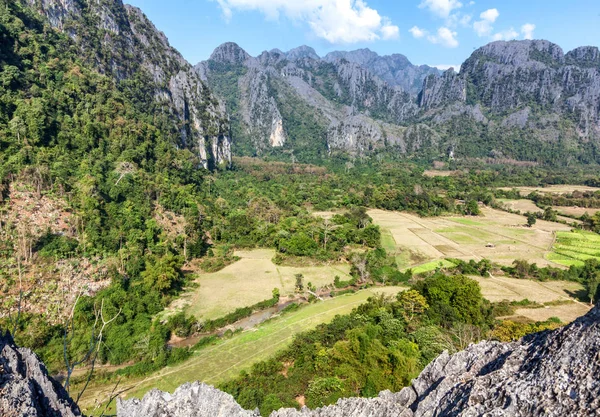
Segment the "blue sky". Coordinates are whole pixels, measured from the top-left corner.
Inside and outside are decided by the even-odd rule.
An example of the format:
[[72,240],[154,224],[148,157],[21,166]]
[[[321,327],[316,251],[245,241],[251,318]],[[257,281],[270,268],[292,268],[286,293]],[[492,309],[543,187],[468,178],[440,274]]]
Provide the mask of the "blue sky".
[[351,0],[125,0],[130,4],[140,7],[192,65],[207,58],[215,47],[227,41],[234,41],[255,57],[262,51],[277,48],[285,51],[303,44],[311,46],[322,56],[333,50],[349,50],[367,47],[381,54],[402,53],[414,63],[445,66],[460,64],[478,47],[495,39],[547,39],[560,45],[566,51],[582,45],[600,45],[600,1],[592,0]]

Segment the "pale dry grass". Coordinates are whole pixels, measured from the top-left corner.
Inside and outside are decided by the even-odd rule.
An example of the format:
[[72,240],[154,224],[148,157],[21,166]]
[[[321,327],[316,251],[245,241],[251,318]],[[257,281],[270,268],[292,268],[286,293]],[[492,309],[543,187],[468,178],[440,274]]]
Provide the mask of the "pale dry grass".
[[[539,221],[531,228],[525,226],[526,220],[524,216],[504,212],[500,210],[483,207],[481,216],[469,217],[444,217],[422,218],[412,214],[375,209],[368,212],[376,224],[393,236],[398,252],[411,251],[420,254],[422,258],[419,263],[445,258],[472,259],[479,260],[485,258],[508,266],[516,259],[524,259],[542,266],[550,264],[556,265],[545,259],[545,254],[551,252],[555,231],[569,231],[571,227],[551,222]],[[495,247],[486,247],[489,242]]]
[[240,260],[215,273],[199,273],[196,282],[200,286],[189,293],[183,295],[177,306],[171,307],[187,308],[187,312],[201,320],[212,319],[228,314],[237,308],[249,306],[269,298],[274,288],[279,288],[282,296],[292,294],[295,287],[295,274],[303,274],[305,286],[310,282],[317,287],[333,283],[334,278],[337,274],[343,280],[349,279],[349,264],[338,264],[322,266],[309,266],[295,267],[274,265],[271,260],[276,252],[271,249],[255,249],[257,250],[236,251],[235,255],[240,256]]
[[443,170],[425,170],[423,173],[424,176],[431,177],[446,177],[455,175],[461,171]]
[[471,278],[477,281],[481,288],[483,296],[490,301],[497,302],[505,300],[512,301],[520,301],[526,299],[542,304],[554,301],[567,300],[573,300],[570,294],[584,289],[581,285],[573,282],[561,281],[542,282],[525,279],[521,279],[505,277],[486,277],[472,276]]
[[531,309],[517,309],[515,312],[516,315],[525,317],[533,321],[545,321],[552,317],[558,317],[563,322],[571,322],[585,314],[592,308],[586,304],[578,303],[569,303],[571,304],[566,304],[554,306],[547,306],[543,308]]
[[592,187],[581,185],[568,185],[552,185],[544,187],[529,187],[525,186],[517,187],[501,187],[498,189],[507,190],[517,189],[523,197],[533,192],[549,194],[567,194],[571,193],[575,191],[590,192],[600,191],[600,188]]
[[[590,216],[595,215],[600,209],[596,208],[572,207],[553,206],[553,209],[557,210],[561,215],[580,217],[586,213]],[[573,221],[572,218],[568,220]]]
[[570,322],[590,311],[590,306],[575,299],[573,295],[584,291],[583,286],[578,283],[566,281],[553,281],[543,282],[505,277],[488,277],[470,276],[480,284],[483,297],[492,302],[507,301],[521,301],[526,299],[541,304],[557,302],[564,304],[549,305],[539,308],[520,308],[515,310],[515,316],[521,316],[533,321],[544,321],[552,317],[557,317],[564,322]]
[[509,209],[514,210],[518,210],[523,213],[528,212],[536,213],[544,211],[536,206],[534,202],[530,200],[525,199],[513,200],[507,200],[503,199],[499,200],[503,205]]

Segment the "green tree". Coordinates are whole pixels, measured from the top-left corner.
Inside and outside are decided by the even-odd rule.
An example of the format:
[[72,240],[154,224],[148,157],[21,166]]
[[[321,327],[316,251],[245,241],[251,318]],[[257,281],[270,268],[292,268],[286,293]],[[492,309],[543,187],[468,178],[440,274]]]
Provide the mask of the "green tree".
[[585,285],[588,295],[590,301],[590,305],[592,305],[596,302],[598,293],[598,288],[600,284],[600,273],[595,273],[592,277],[588,278],[585,284]]
[[295,288],[296,292],[303,292],[304,290],[304,279],[303,274],[297,273],[299,274],[295,274]]
[[425,298],[430,307],[426,313],[436,322],[441,324],[446,327],[450,327],[454,322],[461,322],[469,324],[480,325],[485,323],[487,318],[482,311],[482,303],[483,301],[479,284],[475,281],[462,275],[453,276],[449,276],[439,273],[416,284],[413,288],[420,292]]
[[527,212],[526,214],[527,222],[528,227],[531,227],[536,224],[537,220],[537,218],[536,214],[531,212]]
[[164,295],[180,287],[183,282],[183,274],[181,268],[183,262],[181,258],[171,254],[167,254],[160,258],[154,258],[146,261],[146,269],[140,274],[146,286],[151,289],[154,289]]

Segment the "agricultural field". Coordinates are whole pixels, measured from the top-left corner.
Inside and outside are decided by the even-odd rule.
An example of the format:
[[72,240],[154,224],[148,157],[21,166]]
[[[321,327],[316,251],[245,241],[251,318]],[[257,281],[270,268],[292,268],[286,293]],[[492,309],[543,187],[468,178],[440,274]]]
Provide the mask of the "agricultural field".
[[425,170],[423,173],[424,176],[431,177],[446,177],[456,175],[460,173],[460,171],[446,170]]
[[543,210],[536,206],[534,202],[530,200],[524,199],[515,200],[505,199],[498,199],[497,201],[503,205],[507,208],[515,211],[519,210],[523,213],[527,212],[538,213],[542,213]]
[[336,264],[320,266],[308,266],[296,267],[275,265],[271,260],[275,254],[274,249],[257,249],[234,252],[242,259],[214,273],[197,272],[196,287],[184,294],[171,306],[171,310],[183,310],[201,320],[213,319],[224,316],[238,308],[248,306],[272,297],[272,289],[279,288],[282,296],[293,294],[295,286],[295,274],[303,274],[305,286],[310,282],[318,288],[333,283],[335,276],[339,276],[343,280],[348,280],[350,268],[349,264]]
[[575,231],[571,232],[557,232],[556,241],[553,247],[553,251],[547,255],[547,259],[555,263],[566,266],[574,265],[579,266],[583,265],[584,260],[594,258],[600,260],[600,235],[592,232],[580,231]]
[[[519,211],[522,213],[530,212],[535,213],[543,213],[543,210],[538,207],[533,201],[525,199],[514,200],[506,199],[498,199],[497,201],[502,204],[505,208],[515,211]],[[570,215],[569,212],[570,207],[552,207],[559,212],[558,219],[570,223],[581,223],[581,221],[568,217],[564,217],[564,214]],[[584,215],[582,214],[586,211],[582,211],[580,215]],[[591,212],[590,215],[595,212]]]
[[553,206],[554,210],[558,211],[558,213],[564,215],[564,216],[579,217],[583,216],[586,212],[590,216],[595,215],[600,209],[596,208],[574,207],[557,206]]
[[535,192],[547,194],[569,194],[575,191],[590,192],[600,191],[600,188],[581,185],[552,185],[544,187],[530,187],[526,186],[516,187],[499,187],[499,189],[506,190],[510,190],[515,189],[519,190],[520,194],[523,196],[529,195],[531,192]]
[[[197,352],[188,360],[180,364],[166,368],[145,378],[128,380],[118,390],[127,389],[123,397],[141,397],[148,391],[153,388],[172,392],[177,387],[183,383],[197,380],[212,384],[216,384],[237,376],[240,371],[249,369],[253,364],[271,357],[278,351],[289,345],[296,334],[313,329],[319,324],[329,322],[337,315],[346,314],[372,296],[377,294],[394,295],[406,289],[406,286],[374,288],[336,297],[322,302],[311,304],[266,322],[254,329],[235,334]],[[104,403],[112,391],[113,385],[97,385],[89,388],[82,400],[82,411],[87,414],[93,414],[93,404],[95,398]]]
[[505,300],[512,301],[521,301],[526,299],[544,306],[537,308],[520,308],[515,311],[515,316],[522,317],[534,321],[543,321],[553,317],[558,317],[564,322],[569,322],[586,313],[591,307],[587,304],[579,301],[574,297],[585,290],[580,283],[565,281],[551,281],[545,282],[505,277],[488,277],[472,276],[480,285],[484,297],[490,301],[497,302]]
[[556,232],[572,230],[569,226],[540,220],[531,228],[525,226],[525,217],[482,206],[482,215],[473,217],[445,217],[423,218],[408,213],[387,211],[376,209],[367,212],[382,229],[382,245],[390,252],[395,254],[400,269],[420,267],[435,269],[441,260],[451,258],[480,260],[486,258],[503,265],[509,265],[516,259],[524,259],[530,262],[536,262],[539,266],[551,265],[558,266],[550,259],[546,259],[546,255],[552,250]]

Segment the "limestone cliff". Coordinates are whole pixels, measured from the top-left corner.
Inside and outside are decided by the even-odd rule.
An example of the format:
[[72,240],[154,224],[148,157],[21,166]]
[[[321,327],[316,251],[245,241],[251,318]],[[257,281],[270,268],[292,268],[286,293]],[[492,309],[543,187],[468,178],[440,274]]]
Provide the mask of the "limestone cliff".
[[186,147],[194,151],[205,168],[221,165],[229,165],[231,161],[231,138],[228,118],[223,104],[219,102],[187,61],[169,43],[165,35],[152,24],[140,9],[123,4],[121,0],[76,1],[72,0],[27,0],[28,4],[47,18],[52,26],[68,34],[79,48],[81,57],[99,71],[112,75],[124,85],[138,84],[138,88],[148,88],[156,111],[169,114],[172,122],[172,130],[177,146]]

